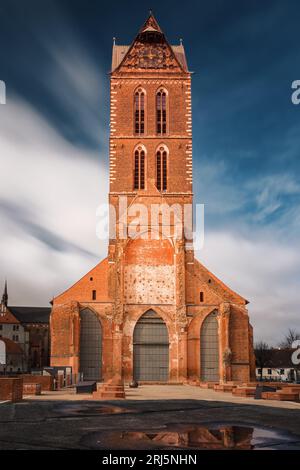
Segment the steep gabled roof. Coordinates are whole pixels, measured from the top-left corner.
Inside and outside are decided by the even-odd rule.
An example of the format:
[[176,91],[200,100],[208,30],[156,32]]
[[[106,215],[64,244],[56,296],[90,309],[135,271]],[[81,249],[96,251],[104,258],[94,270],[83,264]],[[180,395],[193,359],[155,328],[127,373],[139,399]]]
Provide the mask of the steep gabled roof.
[[179,44],[181,45],[171,45],[171,47],[173,50],[178,60],[181,64],[185,71],[188,71],[188,66],[187,64],[185,52],[183,44]]
[[13,315],[18,319],[20,323],[43,323],[47,324],[49,321],[51,311],[51,307],[36,307],[10,306],[9,308]]
[[17,324],[21,323],[19,321],[10,310],[10,309],[11,308],[7,307],[5,312],[0,312],[0,324]]
[[[136,37],[130,46],[124,45],[113,45],[112,64],[112,72],[119,71],[126,71],[141,69],[148,70],[155,69],[170,70],[174,71],[178,70],[183,72],[188,73],[187,64],[183,45],[171,46],[168,42],[152,13],[151,12],[148,18],[140,29]],[[151,59],[147,61],[147,55],[143,53],[148,47],[155,44],[161,59],[160,65],[155,65],[151,66]],[[143,47],[145,48],[141,54]]]
[[1,337],[0,340],[4,342],[6,347],[6,353],[9,354],[23,354],[23,350],[19,344],[15,342],[10,339],[5,337]]
[[[113,46],[112,61],[111,70],[112,72],[116,70],[123,60],[130,47],[129,45],[118,45],[114,44]],[[188,68],[184,47],[181,43],[180,45],[170,45],[170,46],[174,53],[178,61],[181,65],[184,70],[184,71],[188,72]]]
[[[86,301],[87,297],[87,292],[90,296],[92,286],[91,282],[95,282],[94,287],[96,284],[97,292],[97,301],[104,301],[111,302],[108,293],[108,258],[105,258],[100,262],[71,286],[61,293],[54,297],[53,302],[52,300],[53,305],[60,303],[65,303],[70,301],[71,299],[77,302],[82,302]],[[90,281],[92,277],[93,281]]]
[[268,356],[264,364],[264,368],[298,368],[293,364],[292,359],[292,355],[295,350],[296,349],[269,349],[271,350],[267,350]]
[[131,46],[125,45],[114,45],[116,44],[113,45],[112,62],[111,71],[114,71],[120,64],[121,63],[130,47]]
[[245,305],[249,303],[247,299],[238,294],[230,288],[205,267],[205,266],[196,259],[195,260],[195,270],[194,274],[201,282],[205,282],[209,288],[213,290],[215,294],[220,296],[227,301],[240,304],[241,303]]

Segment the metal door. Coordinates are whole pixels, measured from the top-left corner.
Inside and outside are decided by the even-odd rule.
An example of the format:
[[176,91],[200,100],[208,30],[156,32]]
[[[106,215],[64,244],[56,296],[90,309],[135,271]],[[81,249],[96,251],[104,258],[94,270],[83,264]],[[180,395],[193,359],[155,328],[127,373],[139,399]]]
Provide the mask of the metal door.
[[136,325],[134,330],[133,341],[134,375],[134,379],[138,381],[158,381],[165,382],[169,380],[169,341],[167,328],[163,320],[152,310],[148,310],[139,320]]
[[200,339],[201,363],[201,380],[206,381],[214,381],[219,382],[219,344],[218,325],[217,312],[213,312],[207,316],[202,325]]
[[85,309],[80,312],[80,371],[83,375],[83,380],[101,380],[102,351],[102,330],[100,322],[95,314],[90,309]]

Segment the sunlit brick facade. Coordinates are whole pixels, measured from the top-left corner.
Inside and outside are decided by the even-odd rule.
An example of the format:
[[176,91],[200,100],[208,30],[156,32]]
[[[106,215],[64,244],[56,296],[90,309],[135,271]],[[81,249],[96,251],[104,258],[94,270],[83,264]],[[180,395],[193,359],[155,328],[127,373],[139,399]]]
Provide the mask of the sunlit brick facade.
[[[106,258],[74,285],[54,299],[51,320],[51,365],[56,366],[71,365],[74,373],[82,372],[85,378],[106,381],[115,377],[130,382],[135,379],[141,382],[184,382],[188,380],[219,381],[241,380],[248,382],[255,372],[252,331],[246,307],[247,301],[227,287],[194,258],[193,245],[184,237],[175,237],[173,223],[169,237],[162,236],[163,221],[160,215],[149,227],[152,204],[177,205],[181,208],[193,202],[192,183],[192,129],[191,106],[191,74],[188,69],[183,45],[170,46],[154,17],[151,14],[130,46],[114,45],[111,76],[110,175],[109,201],[116,210],[116,237],[111,237]],[[129,209],[135,204],[141,204],[149,217],[147,222],[140,226],[139,236],[124,237],[124,214],[129,222],[137,216]],[[128,208],[123,214],[121,207],[126,198]]]

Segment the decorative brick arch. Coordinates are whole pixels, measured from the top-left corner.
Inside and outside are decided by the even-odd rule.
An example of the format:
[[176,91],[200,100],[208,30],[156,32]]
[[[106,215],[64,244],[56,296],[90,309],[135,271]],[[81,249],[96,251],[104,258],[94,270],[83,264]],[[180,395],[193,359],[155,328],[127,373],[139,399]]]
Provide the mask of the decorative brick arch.
[[172,319],[170,315],[161,308],[158,306],[147,306],[149,307],[143,309],[143,311],[139,313],[137,317],[135,319],[135,323],[133,327],[133,331],[138,322],[144,314],[148,312],[149,310],[153,310],[158,316],[162,318],[162,319],[166,325],[168,332],[169,337],[173,332],[172,330],[174,329],[175,332],[175,328],[173,328],[172,327]]
[[156,94],[161,91],[163,90],[166,94],[168,97],[169,93],[169,92],[164,83],[162,83],[157,87],[156,92]]
[[127,237],[124,241],[124,253],[130,244],[136,240],[141,239],[145,239],[151,240],[151,233],[156,234],[156,237],[152,239],[157,240],[161,239],[163,240],[167,240],[173,248],[174,250],[175,248],[174,238],[170,236],[171,237],[163,237],[161,236],[161,232],[155,228],[149,226],[137,233],[136,234],[136,235],[131,237]]
[[88,308],[91,312],[95,314],[100,323],[102,329],[103,335],[103,337],[112,337],[111,325],[111,321],[108,319],[106,311],[96,309],[93,304],[87,304],[80,304],[79,313],[83,310]]
[[152,230],[148,229],[139,234],[134,238],[130,238],[127,242],[125,246],[124,251],[125,262],[133,261],[138,262],[142,264],[151,264],[151,260],[154,265],[167,263],[168,264],[173,264],[174,246],[173,240],[167,238],[163,238],[151,239],[147,240],[140,235],[144,234],[148,232],[149,238]]

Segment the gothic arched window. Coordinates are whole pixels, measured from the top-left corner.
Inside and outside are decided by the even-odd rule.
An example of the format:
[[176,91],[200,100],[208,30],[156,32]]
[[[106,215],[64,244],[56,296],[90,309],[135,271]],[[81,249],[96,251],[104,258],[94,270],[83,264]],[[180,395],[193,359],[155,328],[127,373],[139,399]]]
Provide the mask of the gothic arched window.
[[167,93],[165,89],[161,88],[162,89],[159,89],[156,95],[156,130],[157,134],[162,135],[166,134],[167,132]]
[[140,145],[135,149],[134,154],[134,189],[136,190],[140,190],[145,189],[145,150],[143,146]]
[[168,152],[166,147],[164,146],[160,146],[162,147],[159,147],[156,153],[156,185],[158,190],[161,191],[166,191],[167,189],[167,164]]
[[145,92],[142,88],[138,88],[135,92],[134,99],[134,130],[135,134],[139,135],[143,135],[145,132]]

